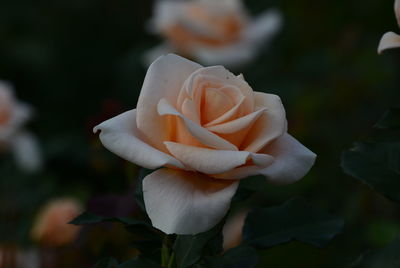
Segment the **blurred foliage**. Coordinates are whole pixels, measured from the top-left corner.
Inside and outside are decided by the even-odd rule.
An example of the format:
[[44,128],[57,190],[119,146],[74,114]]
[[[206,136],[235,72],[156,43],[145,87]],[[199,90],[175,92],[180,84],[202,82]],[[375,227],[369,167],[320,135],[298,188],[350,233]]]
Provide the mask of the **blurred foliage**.
[[[137,213],[138,205],[131,205],[111,195],[124,195],[133,199],[133,186],[140,169],[125,162],[104,149],[92,131],[93,126],[121,112],[135,107],[146,70],[142,63],[143,53],[160,42],[159,38],[146,33],[146,23],[151,15],[152,1],[59,0],[55,1],[1,0],[0,5],[0,79],[11,81],[15,85],[17,97],[35,107],[35,117],[28,127],[38,136],[44,152],[45,170],[35,174],[27,174],[18,170],[9,154],[0,155],[0,238],[3,243],[31,245],[29,234],[31,222],[41,205],[53,197],[68,195],[75,196],[86,202],[90,212],[101,210],[104,216],[119,217]],[[259,267],[342,267],[351,263],[365,250],[375,249],[392,240],[398,234],[399,210],[396,205],[340,170],[340,154],[356,140],[367,139],[371,136],[371,128],[387,109],[399,104],[400,64],[400,51],[392,50],[379,57],[376,50],[380,38],[385,31],[398,29],[393,13],[393,2],[367,0],[363,1],[273,0],[269,1],[247,0],[245,4],[253,15],[271,7],[281,8],[285,18],[284,27],[269,50],[264,50],[254,63],[240,70],[254,90],[279,94],[286,108],[290,132],[318,155],[316,165],[305,178],[296,184],[282,187],[269,185],[261,178],[253,178],[243,184],[249,189],[256,189],[246,204],[277,205],[296,195],[301,195],[311,202],[335,215],[341,215],[347,222],[344,232],[325,249],[318,249],[296,242],[285,244],[261,252]],[[57,267],[72,267],[71,262],[90,265],[103,257],[114,256],[122,263],[138,253],[130,246],[136,234],[128,235],[113,224],[101,224],[91,228],[85,228],[76,244],[62,250],[63,260]],[[113,201],[113,206],[107,206],[91,199],[106,196]]]

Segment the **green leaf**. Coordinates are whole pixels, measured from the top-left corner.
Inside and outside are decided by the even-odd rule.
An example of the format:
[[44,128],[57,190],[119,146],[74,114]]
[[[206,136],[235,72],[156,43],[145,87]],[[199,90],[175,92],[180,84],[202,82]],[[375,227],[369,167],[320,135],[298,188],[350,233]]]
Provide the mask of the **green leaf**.
[[252,268],[257,266],[258,260],[258,256],[257,252],[254,248],[242,246],[243,247],[238,247],[228,250],[226,253],[219,257],[212,257],[206,258],[204,262],[203,267],[212,268]]
[[97,268],[115,268],[119,265],[117,260],[111,257],[106,257],[108,258],[104,258],[97,262],[94,267]]
[[342,167],[345,173],[358,179],[370,186],[372,188],[380,192],[389,198],[400,203],[400,142],[385,142],[367,143],[357,142],[352,149],[345,151],[342,155]]
[[70,222],[70,224],[79,225],[91,224],[107,222],[117,222],[130,226],[139,225],[144,226],[151,227],[147,222],[128,217],[105,217],[86,212],[85,212],[80,215]]
[[162,267],[158,264],[141,256],[140,256],[135,257],[135,258],[125,262],[118,266],[118,268],[160,268]]
[[391,108],[391,109],[387,111],[384,115],[378,122],[375,126],[377,128],[386,129],[399,130],[400,128],[400,108]]
[[222,229],[224,221],[223,221],[210,230],[206,232],[195,235],[178,235],[176,239],[173,247],[175,254],[177,264],[179,268],[185,268],[190,266],[197,262],[201,257],[204,249],[208,242],[214,239],[222,243],[222,241],[218,239]]
[[276,207],[255,209],[248,214],[243,230],[243,244],[263,249],[295,240],[310,244],[319,247],[323,247],[342,230],[344,224],[343,220],[330,215],[323,211],[312,206],[302,199],[297,198],[288,201],[281,205]]
[[362,257],[357,260],[355,264],[352,265],[353,268],[396,268],[400,267],[400,237],[398,237],[390,244],[386,247],[382,249],[370,252],[366,254]]

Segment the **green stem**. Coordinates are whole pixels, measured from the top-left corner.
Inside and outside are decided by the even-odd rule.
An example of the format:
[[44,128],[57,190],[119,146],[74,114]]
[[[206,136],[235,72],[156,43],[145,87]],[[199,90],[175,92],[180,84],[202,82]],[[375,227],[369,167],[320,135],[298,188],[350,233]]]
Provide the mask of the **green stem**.
[[172,268],[173,266],[173,265],[175,254],[173,251],[169,259],[167,268]]
[[162,267],[167,267],[168,263],[169,255],[169,251],[167,245],[164,243],[163,243],[161,251],[161,263]]

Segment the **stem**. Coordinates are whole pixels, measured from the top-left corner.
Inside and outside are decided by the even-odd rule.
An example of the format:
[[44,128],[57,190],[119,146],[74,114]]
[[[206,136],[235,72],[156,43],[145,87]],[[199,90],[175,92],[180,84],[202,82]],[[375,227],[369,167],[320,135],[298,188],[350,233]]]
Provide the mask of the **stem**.
[[172,264],[171,258],[173,259],[173,254],[172,252],[172,256],[170,256],[170,250],[168,246],[168,235],[165,235],[164,239],[162,243],[161,256],[161,266],[163,267],[170,268]]
[[173,251],[169,259],[167,268],[172,268],[173,266],[173,265],[175,254]]

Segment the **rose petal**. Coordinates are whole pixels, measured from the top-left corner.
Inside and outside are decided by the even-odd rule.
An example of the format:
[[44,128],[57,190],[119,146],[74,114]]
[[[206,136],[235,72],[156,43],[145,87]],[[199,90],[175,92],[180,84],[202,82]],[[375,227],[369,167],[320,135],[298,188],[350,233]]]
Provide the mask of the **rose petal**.
[[381,54],[384,50],[396,48],[400,47],[400,36],[396,34],[393,32],[389,32],[385,33],[380,41],[378,48],[378,54]]
[[188,168],[207,174],[216,174],[226,172],[244,164],[251,159],[254,164],[264,167],[272,163],[272,157],[265,154],[258,154],[242,151],[236,151],[216,150],[192,146],[171,142],[165,142],[166,146],[172,155],[182,162]]
[[[234,75],[229,71],[222,66],[212,66],[210,67],[206,67],[199,69],[193,73],[189,79],[190,83],[187,84],[186,88],[188,96],[193,96],[192,90],[198,87],[194,84],[197,82],[196,77],[203,77],[201,76],[207,77],[207,80],[213,79],[219,81],[223,86],[231,85],[237,87],[240,91],[246,98],[243,104],[244,109],[244,113],[249,113],[254,111],[254,104],[253,91],[246,81]],[[197,79],[201,81],[203,79]]]
[[153,226],[168,234],[194,234],[206,231],[211,228],[221,220],[229,208],[231,199],[236,191],[238,184],[230,181],[226,181],[216,180],[202,174],[164,168],[156,171],[144,178],[143,183],[143,191],[146,210],[152,222]]
[[194,137],[200,142],[205,145],[216,149],[237,151],[238,150],[236,146],[221,138],[215,134],[195,123],[180,113],[173,107],[171,105],[166,99],[161,99],[158,104],[158,111],[160,115],[173,115],[177,116],[182,119],[183,122],[190,134]]
[[204,125],[206,127],[214,126],[215,125],[225,122],[229,120],[238,113],[245,99],[245,98],[243,95],[237,103],[236,103],[234,107],[233,107],[228,111],[219,117]]
[[285,110],[281,101],[279,97],[272,94],[268,94],[260,92],[254,92],[254,98],[256,102],[256,107],[263,107],[267,109],[257,120],[249,131],[241,147],[246,151],[257,152],[263,148],[266,145],[275,139],[283,135],[287,131],[287,126]]
[[163,166],[168,165],[174,166],[180,168],[184,168],[184,166],[177,160],[171,156],[156,149],[146,143],[136,125],[136,118],[137,114],[136,110],[131,110],[108,120],[93,128],[95,133],[99,130],[101,130],[100,137],[101,142],[106,148],[124,159],[146,168],[153,169]]
[[308,172],[315,162],[316,155],[290,135],[289,134],[285,134],[269,146],[262,151],[271,155],[275,158],[273,163],[266,168],[260,171],[260,174],[266,176],[269,182],[276,184],[287,184],[295,182],[303,177]]
[[33,172],[37,171],[41,168],[42,164],[42,158],[37,139],[31,133],[25,132],[21,132],[13,137],[12,142],[12,150],[16,161],[19,166],[23,169],[27,171]]
[[399,26],[400,26],[400,0],[395,0],[394,6],[396,18]]
[[168,122],[164,118],[160,117],[157,111],[157,105],[160,99],[165,98],[171,103],[175,104],[180,90],[185,81],[193,72],[202,67],[196,63],[187,60],[177,55],[169,54],[169,55],[161,57],[152,64],[148,69],[140,95],[137,105],[137,118],[136,116],[137,127],[149,140],[153,146],[162,151],[166,150],[162,142],[166,140],[169,134],[166,130]]
[[257,45],[261,44],[264,46],[274,37],[281,27],[283,22],[282,15],[280,11],[276,9],[271,9],[260,14],[254,19],[250,23],[246,29],[244,33],[244,39],[248,42],[253,43],[253,45]]
[[217,125],[207,127],[208,130],[216,133],[225,134],[229,134],[234,133],[251,126],[262,114],[264,112],[268,109],[264,108],[261,108],[261,109],[247,115],[231,121]]
[[181,108],[182,112],[183,115],[197,124],[200,124],[200,120],[197,110],[193,101],[189,99],[185,99],[183,103]]

